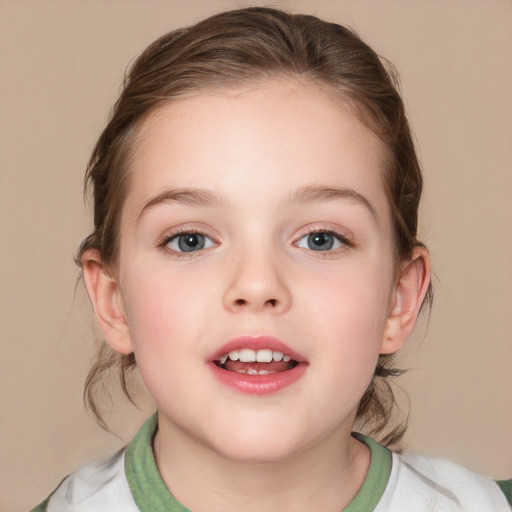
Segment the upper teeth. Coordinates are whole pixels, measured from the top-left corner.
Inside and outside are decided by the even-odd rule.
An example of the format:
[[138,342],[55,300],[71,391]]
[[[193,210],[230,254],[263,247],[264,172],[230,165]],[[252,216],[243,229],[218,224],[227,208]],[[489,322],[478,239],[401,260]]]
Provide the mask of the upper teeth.
[[224,365],[228,358],[233,361],[250,362],[262,362],[281,361],[288,362],[292,359],[290,356],[278,351],[273,351],[270,349],[262,349],[257,351],[250,349],[242,349],[240,350],[234,350],[220,357],[220,363]]

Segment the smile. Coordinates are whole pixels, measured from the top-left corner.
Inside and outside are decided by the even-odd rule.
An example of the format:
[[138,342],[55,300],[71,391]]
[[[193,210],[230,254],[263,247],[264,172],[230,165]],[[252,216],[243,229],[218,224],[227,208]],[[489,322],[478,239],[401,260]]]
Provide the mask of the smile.
[[222,383],[239,392],[253,394],[262,394],[273,393],[294,383],[304,372],[307,367],[305,359],[274,338],[266,337],[243,337],[232,341],[210,358],[210,365],[217,379]]
[[266,375],[289,370],[296,366],[298,362],[293,360],[291,356],[282,352],[269,349],[264,349],[254,350],[247,348],[242,348],[244,349],[231,351],[227,354],[223,354],[215,363],[222,369],[239,373],[251,375]]

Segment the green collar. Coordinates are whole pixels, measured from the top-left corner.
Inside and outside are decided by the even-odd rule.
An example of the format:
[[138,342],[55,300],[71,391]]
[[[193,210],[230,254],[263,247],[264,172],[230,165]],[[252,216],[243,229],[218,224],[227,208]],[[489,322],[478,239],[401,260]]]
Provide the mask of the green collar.
[[152,446],[154,437],[157,431],[159,415],[155,414],[146,421],[127,448],[125,458],[125,473],[134,501],[141,512],[191,512],[173,497],[160,476],[154,456]]
[[[125,461],[125,472],[128,483],[135,502],[141,512],[191,512],[175,499],[167,488],[158,471],[152,449],[152,443],[158,427],[158,417],[156,413],[146,421],[133,440],[127,447]],[[361,488],[350,504],[342,512],[369,512],[373,511],[383,494],[387,484],[391,470],[392,459],[391,454],[387,449],[371,439],[361,434],[353,433],[354,437],[368,446],[371,453],[371,460],[369,470]]]
[[389,450],[372,439],[359,433],[353,432],[352,436],[367,445],[370,450],[370,467],[361,487],[355,497],[342,512],[370,512],[374,510],[381,498],[386,488],[391,473],[392,465],[392,456]]

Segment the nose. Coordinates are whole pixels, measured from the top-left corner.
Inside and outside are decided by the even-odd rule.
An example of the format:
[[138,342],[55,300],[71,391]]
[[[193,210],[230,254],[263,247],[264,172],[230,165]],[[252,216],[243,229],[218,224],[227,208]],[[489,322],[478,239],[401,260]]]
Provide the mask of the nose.
[[239,312],[243,311],[258,312],[266,311],[275,314],[280,314],[288,310],[291,304],[291,293],[285,282],[285,275],[276,255],[271,253],[264,255],[257,253],[249,254],[245,253],[234,255],[227,273],[228,277],[224,295],[224,307],[233,312]]

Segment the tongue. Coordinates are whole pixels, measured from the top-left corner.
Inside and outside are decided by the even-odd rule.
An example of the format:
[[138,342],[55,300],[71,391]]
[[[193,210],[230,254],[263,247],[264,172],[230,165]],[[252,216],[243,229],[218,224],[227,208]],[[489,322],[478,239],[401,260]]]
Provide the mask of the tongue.
[[232,371],[245,370],[246,372],[252,369],[253,370],[260,371],[265,370],[269,372],[280,372],[288,370],[294,367],[297,364],[293,361],[286,362],[282,361],[260,362],[249,362],[233,361],[228,358],[226,362],[224,363],[223,368]]

